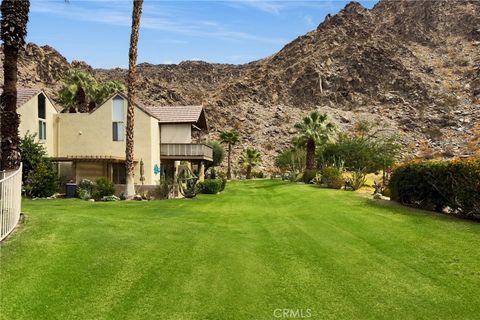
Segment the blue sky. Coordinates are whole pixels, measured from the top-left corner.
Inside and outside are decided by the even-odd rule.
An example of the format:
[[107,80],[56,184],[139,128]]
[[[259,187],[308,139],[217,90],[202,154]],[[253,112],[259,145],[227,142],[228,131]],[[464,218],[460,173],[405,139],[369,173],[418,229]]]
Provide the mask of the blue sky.
[[[275,53],[291,40],[316,28],[328,13],[335,14],[350,1],[283,1],[275,0],[179,1],[145,0],[140,33],[138,62],[161,63],[178,63],[185,60],[201,60],[211,62],[240,64],[263,58]],[[107,68],[127,66],[131,18],[132,1],[122,0],[98,0],[94,1],[78,0],[32,0],[27,40],[40,45],[49,45],[55,48],[69,60],[83,60],[95,67]],[[372,8],[376,1],[359,1],[367,8]]]

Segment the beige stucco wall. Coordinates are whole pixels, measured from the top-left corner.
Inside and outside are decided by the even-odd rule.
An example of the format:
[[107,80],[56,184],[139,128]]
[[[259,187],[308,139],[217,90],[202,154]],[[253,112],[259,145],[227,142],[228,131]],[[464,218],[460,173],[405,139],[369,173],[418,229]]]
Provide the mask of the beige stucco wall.
[[57,156],[57,137],[58,139],[57,130],[57,111],[48,98],[46,98],[46,140],[38,140],[39,135],[38,101],[38,95],[36,95],[26,103],[18,108],[17,111],[20,116],[20,120],[19,133],[22,138],[28,133],[30,134],[37,133],[37,140],[44,145],[49,156]]
[[[113,141],[112,132],[112,119],[113,99],[111,99],[91,113],[63,113],[58,115],[59,119],[59,149],[58,157],[79,156],[99,156],[103,157],[108,156],[125,158],[125,141]],[[135,122],[134,137],[135,141],[134,150],[134,158],[139,161],[143,159],[145,166],[145,184],[155,184],[153,169],[155,164],[160,164],[158,121],[145,113],[140,109],[136,108],[135,113]],[[139,162],[135,167],[135,182],[140,183]],[[126,115],[127,101],[124,100],[125,116],[124,123],[126,127]],[[77,165],[77,178],[84,178],[78,175],[83,169]]]
[[192,139],[191,138],[191,124],[161,124],[161,143],[191,143]]

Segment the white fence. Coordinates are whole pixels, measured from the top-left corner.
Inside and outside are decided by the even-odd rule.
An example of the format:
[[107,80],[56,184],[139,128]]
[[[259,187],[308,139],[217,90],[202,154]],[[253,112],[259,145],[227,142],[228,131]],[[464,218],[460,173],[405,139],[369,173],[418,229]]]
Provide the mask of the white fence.
[[4,239],[16,226],[20,219],[21,205],[22,168],[22,164],[18,170],[10,172],[0,172],[0,241]]

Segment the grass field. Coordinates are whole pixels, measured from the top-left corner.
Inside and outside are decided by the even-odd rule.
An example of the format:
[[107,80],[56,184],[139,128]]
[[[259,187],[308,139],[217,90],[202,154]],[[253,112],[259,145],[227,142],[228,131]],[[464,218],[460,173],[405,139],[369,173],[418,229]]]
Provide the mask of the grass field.
[[304,316],[313,319],[478,319],[480,315],[480,224],[373,201],[354,193],[272,181],[231,182],[222,195],[202,195],[192,200],[176,200],[141,202],[94,203],[77,200],[47,200],[25,201],[26,223],[0,248],[0,319],[278,319],[282,309],[294,310],[290,318]]

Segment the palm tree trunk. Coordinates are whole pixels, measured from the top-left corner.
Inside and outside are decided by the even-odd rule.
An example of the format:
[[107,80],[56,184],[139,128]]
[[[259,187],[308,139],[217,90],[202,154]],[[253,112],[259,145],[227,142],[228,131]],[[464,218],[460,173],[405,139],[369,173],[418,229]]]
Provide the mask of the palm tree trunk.
[[140,19],[142,11],[143,0],[133,0],[132,26],[130,42],[129,59],[128,88],[128,96],[127,98],[128,102],[127,115],[126,138],[126,186],[125,195],[127,199],[133,198],[135,194],[134,179],[134,115],[135,107],[136,85],[136,70],[138,42],[140,22]]
[[89,112],[88,104],[85,91],[81,86],[77,91],[75,97],[76,102],[77,104],[77,108],[78,112],[82,113],[86,113]]
[[19,149],[20,140],[18,130],[20,119],[16,109],[17,99],[17,89],[18,55],[19,51],[25,44],[25,40],[30,3],[28,0],[22,1],[3,0],[1,6],[1,12],[2,16],[1,25],[1,38],[3,42],[4,60],[3,59],[4,80],[3,93],[0,99],[0,105],[1,109],[0,116],[0,138],[1,143],[0,154],[1,161],[0,165],[3,170],[9,170],[18,168],[21,161],[21,155]]
[[251,179],[252,167],[250,166],[247,167],[246,175],[246,179]]
[[229,142],[228,147],[228,156],[227,173],[227,179],[230,180],[231,180],[231,150],[232,146]]
[[306,164],[307,170],[315,170],[316,168],[315,153],[316,145],[315,147],[315,142],[313,139],[309,139],[307,142],[306,158]]

